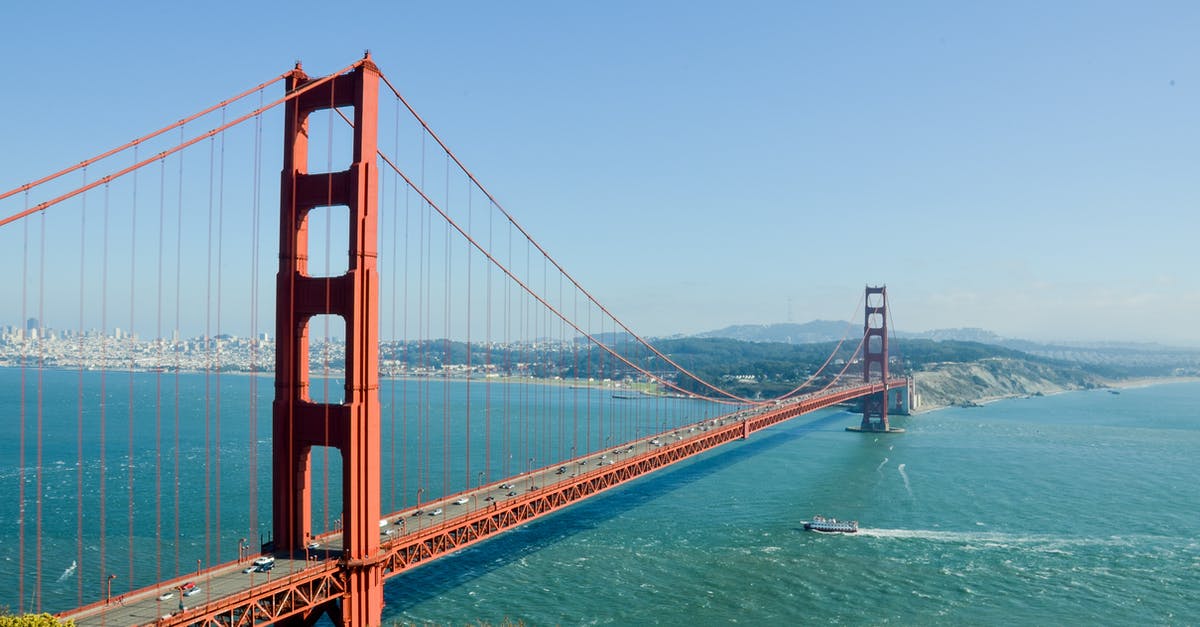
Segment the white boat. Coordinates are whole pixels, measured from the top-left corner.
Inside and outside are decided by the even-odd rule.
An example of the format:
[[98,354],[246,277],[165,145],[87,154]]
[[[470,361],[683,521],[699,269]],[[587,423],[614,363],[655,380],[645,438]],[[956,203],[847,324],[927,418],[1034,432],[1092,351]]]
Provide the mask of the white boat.
[[804,528],[808,530],[829,533],[856,533],[858,530],[858,521],[840,521],[835,518],[831,518],[827,519],[821,516],[814,516],[812,520],[804,522]]

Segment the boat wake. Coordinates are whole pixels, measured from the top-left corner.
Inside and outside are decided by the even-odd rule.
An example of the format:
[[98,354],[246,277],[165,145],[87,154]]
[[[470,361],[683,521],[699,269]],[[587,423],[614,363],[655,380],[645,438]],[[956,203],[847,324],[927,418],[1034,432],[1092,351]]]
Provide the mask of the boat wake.
[[982,531],[960,531],[920,529],[890,529],[861,527],[857,536],[887,539],[932,541],[964,545],[965,548],[978,549],[994,548],[1003,549],[1020,547],[1038,550],[1054,551],[1073,546],[1134,546],[1141,540],[1138,536],[1082,537],[1059,536],[1035,534],[1018,534]]
[[913,495],[910,484],[909,478],[905,470],[906,464],[902,463],[898,465],[898,471],[903,479],[905,488],[909,496],[912,497]]
[[73,560],[70,566],[64,570],[64,571],[57,580],[56,583],[63,583],[74,574],[77,568],[77,562]]
[[888,457],[885,457],[879,465],[877,466],[876,471],[880,473],[883,466],[888,463],[889,459]]

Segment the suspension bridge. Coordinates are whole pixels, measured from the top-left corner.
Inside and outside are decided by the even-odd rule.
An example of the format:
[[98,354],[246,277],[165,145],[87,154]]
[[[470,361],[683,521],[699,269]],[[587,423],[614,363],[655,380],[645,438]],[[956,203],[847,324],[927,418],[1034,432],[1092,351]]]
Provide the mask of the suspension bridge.
[[324,615],[341,625],[379,625],[385,580],[660,469],[808,412],[857,400],[864,414],[852,431],[890,432],[889,413],[905,412],[910,382],[889,372],[889,315],[885,287],[867,287],[853,311],[863,319],[801,383],[776,399],[745,398],[685,368],[686,358],[662,352],[615,316],[552,257],[474,176],[368,57],[320,78],[296,68],[166,127],[0,195],[0,241],[14,325],[0,320],[0,400],[12,418],[3,432],[4,512],[16,538],[3,571],[12,611],[52,611],[81,625],[202,625],[311,624]]

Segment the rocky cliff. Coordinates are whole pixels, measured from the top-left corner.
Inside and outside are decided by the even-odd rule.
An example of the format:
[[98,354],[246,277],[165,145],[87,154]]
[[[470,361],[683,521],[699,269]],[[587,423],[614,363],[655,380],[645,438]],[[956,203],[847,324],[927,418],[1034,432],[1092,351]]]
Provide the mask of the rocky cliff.
[[1019,359],[998,357],[963,363],[946,363],[930,364],[922,371],[915,373],[915,396],[914,411],[921,412],[954,405],[967,405],[999,399],[1106,386],[1108,381],[1077,368],[1053,366]]

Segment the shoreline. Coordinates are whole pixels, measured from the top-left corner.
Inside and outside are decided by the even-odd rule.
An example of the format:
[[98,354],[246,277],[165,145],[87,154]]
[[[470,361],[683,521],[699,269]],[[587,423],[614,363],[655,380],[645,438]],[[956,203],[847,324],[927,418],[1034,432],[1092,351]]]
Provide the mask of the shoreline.
[[[965,401],[976,406],[983,406],[1002,401],[1027,398],[1033,396],[1053,396],[1066,393],[1112,389],[1136,389],[1163,385],[1185,383],[1200,383],[1200,377],[1194,376],[1161,376],[1159,377],[1145,377],[1105,381],[1103,385],[1095,387],[1064,387],[1056,390],[1026,394],[1019,393],[985,396]],[[955,404],[938,404],[912,411],[910,417],[957,407],[969,408],[973,405],[962,406]]]

